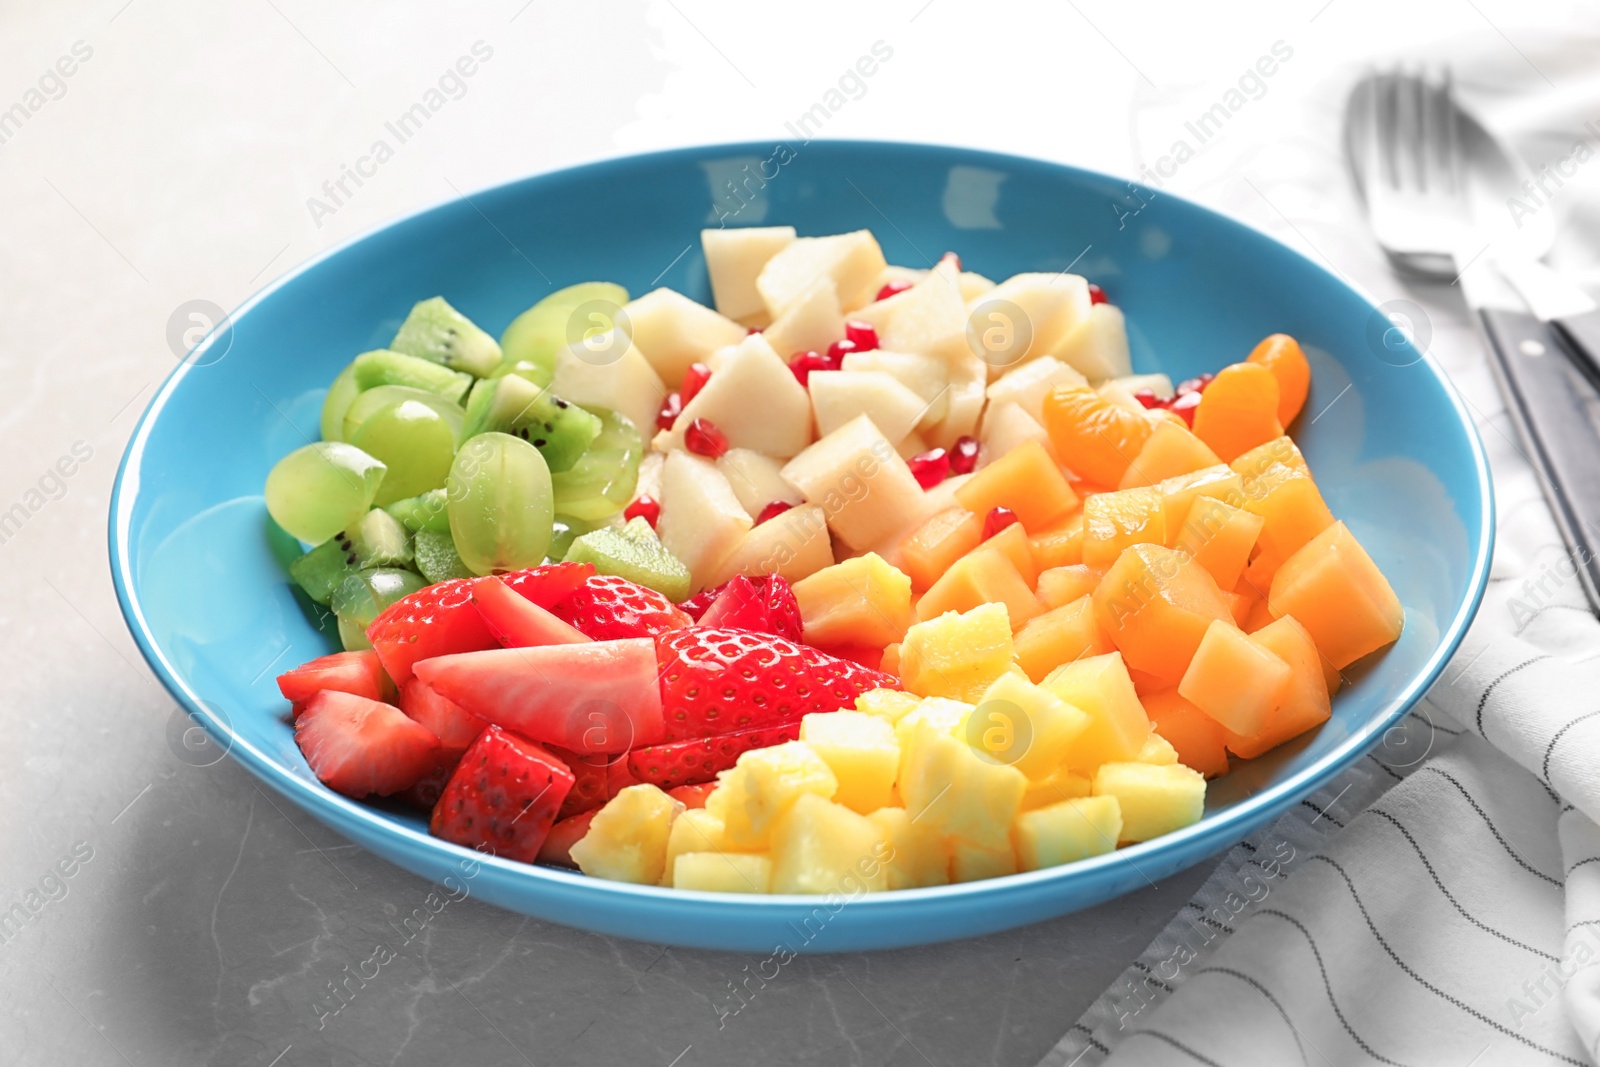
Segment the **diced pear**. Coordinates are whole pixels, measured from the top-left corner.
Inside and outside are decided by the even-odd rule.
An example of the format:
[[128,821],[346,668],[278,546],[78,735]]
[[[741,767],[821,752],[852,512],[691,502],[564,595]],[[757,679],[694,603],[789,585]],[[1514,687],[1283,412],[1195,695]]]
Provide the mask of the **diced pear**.
[[578,346],[567,347],[557,354],[550,391],[565,400],[586,407],[609,408],[625,416],[644,432],[655,425],[656,415],[668,390],[655,370],[629,338],[613,329]]
[[950,385],[946,395],[949,407],[945,418],[927,434],[930,444],[949,449],[961,436],[975,436],[985,401],[985,390],[988,379],[987,365],[974,355],[969,353],[952,358],[950,365]]
[[781,358],[788,359],[797,353],[805,351],[825,351],[830,344],[844,336],[844,317],[832,279],[825,276],[817,280],[762,332],[765,338]]
[[756,286],[756,279],[771,258],[795,241],[797,232],[790,226],[702,230],[701,237],[716,308],[723,315],[749,326],[764,325],[768,318],[766,306]]
[[829,433],[796,456],[783,469],[783,477],[801,491],[809,502],[822,506],[835,533],[850,549],[865,550],[887,541],[925,516],[924,492],[892,445],[865,414]]
[[718,585],[737,574],[749,576],[777,574],[793,584],[833,564],[834,560],[825,511],[820,505],[800,504],[751,529],[717,562],[707,571],[704,586]]
[[1054,452],[1046,430],[1018,404],[1008,402],[996,406],[992,400],[985,411],[981,434],[982,458],[986,463],[1000,458],[1022,445],[1036,441],[1054,458]]
[[1093,381],[1130,375],[1131,365],[1124,317],[1120,308],[1110,304],[1098,304],[1090,308],[1086,318],[1075,327],[1057,346],[1054,354]]
[[710,572],[740,541],[753,525],[752,519],[740,503],[727,480],[712,462],[682,450],[669,453],[662,472],[660,496],[661,511],[656,528],[663,546],[690,569],[695,590],[709,584]]
[[724,474],[738,499],[754,520],[768,504],[777,501],[792,504],[800,504],[805,498],[781,476],[782,462],[767,455],[747,448],[732,448],[716,461],[717,467]]
[[978,273],[969,271],[963,271],[960,278],[960,289],[963,301],[969,303],[979,296],[988,292],[996,287],[996,282]]
[[875,295],[873,284],[887,265],[877,240],[869,230],[858,231],[825,237],[797,238],[766,262],[756,280],[756,286],[770,315],[776,319],[802,296],[818,279],[826,277],[833,281],[842,308],[848,312],[870,302]]
[[772,829],[772,891],[776,893],[831,894],[847,897],[888,888],[885,859],[889,854],[889,845],[875,823],[846,807],[815,794],[800,795],[777,819]]
[[667,456],[663,452],[651,450],[641,457],[635,496],[647,496],[659,501],[660,493],[661,476]]
[[[993,375],[1044,355],[1058,355],[1060,342],[1088,316],[1092,304],[1086,279],[1077,275],[1062,273],[1023,273],[1014,275],[973,299],[968,308],[979,337],[986,338],[991,325],[998,329],[994,342],[984,341],[982,346]],[[1019,312],[1021,321],[1013,321]]]
[[877,330],[880,346],[891,351],[938,355],[951,359],[972,353],[968,347],[966,307],[961,295],[959,271],[948,256],[910,289],[856,311],[850,317],[871,324]]
[[742,342],[747,333],[745,327],[671,289],[663,287],[654,290],[626,304],[623,309],[633,343],[666,385],[675,388],[682,380],[685,371],[693,362],[703,362],[717,349]]
[[899,442],[916,429],[928,405],[920,396],[884,371],[812,371],[807,381],[818,433],[825,436],[861,415],[866,415],[889,441]]
[[875,281],[874,295],[889,283],[905,281],[914,284],[927,275],[928,270],[923,268],[912,268],[896,265],[888,264]]
[[1015,403],[1029,414],[1036,423],[1043,423],[1043,400],[1049,392],[1060,385],[1086,385],[1086,378],[1076,370],[1052,356],[1044,355],[1009,370],[987,387],[986,394],[991,409],[1007,403]]
[[1176,393],[1170,377],[1163,373],[1149,373],[1145,374],[1132,374],[1113,379],[1125,388],[1131,395],[1147,389],[1160,399],[1172,399]]
[[670,872],[674,888],[691,891],[762,894],[769,892],[772,875],[772,860],[761,854],[709,852],[689,852],[678,855]]
[[926,407],[918,426],[925,428],[934,426],[945,418],[949,406],[946,394],[950,379],[950,363],[944,358],[927,354],[877,350],[846,353],[840,368],[845,371],[880,371],[888,374],[922,398]]
[[[811,412],[808,394],[761,334],[751,334],[723,360],[699,392],[695,394],[676,421],[668,439],[671,448],[681,447],[685,430],[696,419],[707,419],[722,431],[731,447],[749,448],[774,457],[788,458],[803,450],[811,439]],[[653,413],[646,425],[653,425]]]

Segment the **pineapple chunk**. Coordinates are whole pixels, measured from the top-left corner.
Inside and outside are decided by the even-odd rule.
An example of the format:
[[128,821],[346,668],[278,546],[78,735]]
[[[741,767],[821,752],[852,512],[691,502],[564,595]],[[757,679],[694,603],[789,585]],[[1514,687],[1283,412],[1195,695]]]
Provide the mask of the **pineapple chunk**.
[[918,823],[903,807],[883,807],[867,816],[888,843],[891,854],[885,862],[887,873],[887,888],[892,890],[943,885],[949,883],[949,857],[942,836],[929,825]]
[[666,385],[677,387],[691,363],[706,360],[715,350],[743,342],[747,332],[743,326],[671,289],[663,287],[654,290],[626,304],[622,310],[633,343]]
[[1049,777],[1061,763],[1076,740],[1090,725],[1090,715],[1016,674],[1005,674],[989,686],[976,707],[968,732],[969,741],[995,761],[1014,766],[1031,780]]
[[985,604],[963,613],[949,612],[909,628],[900,648],[900,675],[907,689],[920,695],[949,697],[971,702],[982,696],[985,689],[1013,665],[1014,648],[1008,612],[1003,604]]
[[867,814],[892,803],[895,780],[899,765],[900,751],[892,725],[884,720],[856,711],[807,714],[802,720],[799,739],[808,744],[832,770],[839,784],[834,800],[859,813]]
[[967,725],[974,709],[973,705],[956,700],[937,697],[922,698],[914,709],[900,718],[894,725],[897,743],[904,755],[911,742],[913,732],[919,728],[928,728],[935,732],[956,738],[964,738]]
[[1112,852],[1124,830],[1117,796],[1095,796],[1069,799],[1024,813],[1018,817],[1013,835],[1020,869],[1030,871]]
[[1152,731],[1141,749],[1134,758],[1134,762],[1156,765],[1172,765],[1180,762],[1176,748],[1158,733]]
[[1004,846],[1027,787],[1027,778],[1014,767],[996,763],[970,746],[965,736],[967,723],[941,721],[937,714],[925,717],[919,711],[900,723],[904,738],[898,787],[907,809],[919,823],[925,821],[945,835],[956,836],[984,847]]
[[685,809],[685,805],[653,785],[641,784],[624,788],[595,814],[584,837],[570,847],[570,855],[581,871],[588,876],[647,885],[660,884],[664,872],[668,843],[673,822]]
[[717,311],[748,326],[761,326],[770,321],[765,304],[756,286],[756,280],[769,260],[796,240],[796,230],[789,226],[702,230],[701,240]]
[[772,829],[772,892],[784,893],[856,895],[864,891],[881,891],[887,887],[886,861],[890,854],[888,842],[875,824],[859,814],[812,792],[800,796],[778,819]]
[[904,717],[918,708],[920,704],[919,698],[914,695],[897,690],[880,688],[861,693],[856,699],[855,707],[857,711],[883,719],[893,726],[899,723]]
[[950,867],[950,880],[955,883],[977,881],[1017,873],[1018,869],[1017,855],[1009,840],[999,847],[989,847],[955,838],[949,841]]
[[770,315],[775,319],[801,298],[818,279],[829,278],[834,283],[842,309],[848,312],[867,304],[875,296],[874,283],[887,265],[878,242],[871,232],[865,229],[843,234],[797,239],[767,260],[756,280],[756,286]]
[[1095,797],[1114,797],[1118,803],[1123,823],[1119,840],[1126,842],[1146,841],[1197,822],[1203,816],[1206,788],[1203,774],[1178,764],[1166,765],[1115,762],[1103,764],[1094,775],[1093,792]]
[[815,795],[825,799],[833,798],[838,788],[838,780],[830,768],[808,744],[796,741],[743,753],[732,770],[723,772],[718,788],[707,798],[706,810],[723,821],[725,838],[729,847],[744,850],[765,849],[774,822],[802,795]]
[[879,648],[902,639],[912,621],[910,578],[872,552],[823,569],[794,584],[793,591],[800,609],[806,643],[822,647],[852,644]]
[[1120,655],[1114,652],[1065,663],[1045,678],[1041,686],[1061,699],[1087,712],[1092,721],[1069,750],[1067,760],[1076,770],[1090,770],[1102,763],[1134,759],[1144,745],[1152,728]]
[[680,855],[692,852],[721,852],[726,848],[725,829],[721,819],[702,808],[693,808],[683,812],[674,820],[668,837],[661,885],[671,885],[675,876],[674,860]]
[[1092,779],[1086,775],[1063,766],[1056,769],[1050,776],[1039,781],[1030,781],[1020,809],[1025,812],[1059,803],[1064,800],[1091,796],[1092,792]]
[[677,889],[731,893],[767,893],[772,879],[773,863],[767,856],[759,854],[708,852],[687,852],[677,856],[672,869],[672,886]]

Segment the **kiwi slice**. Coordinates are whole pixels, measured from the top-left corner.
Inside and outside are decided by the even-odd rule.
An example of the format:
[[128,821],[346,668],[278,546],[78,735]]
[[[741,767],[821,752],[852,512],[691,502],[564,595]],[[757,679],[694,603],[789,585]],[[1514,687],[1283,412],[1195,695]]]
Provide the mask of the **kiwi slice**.
[[428,583],[420,576],[409,570],[385,567],[359,570],[345,576],[333,593],[330,604],[336,615],[341,640],[347,650],[370,647],[364,632],[381,611],[402,598],[425,587]]
[[598,573],[615,575],[659,592],[675,603],[685,600],[690,594],[691,576],[687,566],[664,548],[645,519],[636,518],[622,528],[604,527],[577,537],[563,558],[568,562],[588,562],[594,565]]
[[463,440],[483,432],[501,432],[529,441],[541,454],[552,474],[562,472],[573,467],[601,432],[602,422],[599,417],[546,391],[518,374],[478,381],[469,397],[467,414],[462,434]]
[[347,577],[363,569],[408,564],[412,561],[412,552],[406,530],[396,518],[381,509],[373,509],[354,525],[296,559],[288,566],[291,576],[314,602],[327,605]]
[[452,402],[461,403],[474,380],[472,376],[428,360],[389,350],[375,350],[358,356],[351,365],[354,381],[361,391],[389,385],[410,387],[439,395]]
[[480,377],[492,372],[502,361],[501,348],[496,341],[439,296],[416,303],[389,346],[391,350],[437,363]]
[[427,529],[420,529],[413,536],[413,552],[416,567],[430,584],[457,578],[469,578],[474,576],[464,563],[456,550],[452,536],[447,530],[442,533]]
[[441,488],[428,491],[418,496],[395,501],[384,509],[413,534],[423,531],[446,534],[450,532],[447,513],[448,495],[446,489]]

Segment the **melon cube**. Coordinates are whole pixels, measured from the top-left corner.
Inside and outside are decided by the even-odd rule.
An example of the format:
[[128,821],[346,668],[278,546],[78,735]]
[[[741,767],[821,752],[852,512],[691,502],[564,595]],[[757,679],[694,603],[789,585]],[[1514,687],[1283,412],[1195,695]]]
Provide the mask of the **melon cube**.
[[1061,607],[1093,592],[1103,577],[1103,572],[1083,564],[1050,567],[1039,574],[1035,591],[1041,601],[1050,609]]
[[1140,697],[1156,734],[1166,740],[1177,753],[1178,761],[1210,778],[1226,774],[1229,768],[1225,734],[1220,724],[1180,695],[1176,689],[1166,689]]
[[1006,674],[990,685],[976,706],[968,726],[969,741],[995,761],[1015,767],[1031,780],[1047,778],[1057,769],[1076,741],[1090,725],[1090,715],[1016,674]]
[[1199,821],[1203,814],[1206,791],[1205,778],[1198,772],[1179,764],[1157,765],[1129,762],[1103,764],[1095,773],[1093,785],[1094,797],[1115,797],[1123,820],[1119,841],[1141,842],[1172,832]]
[[1030,588],[1037,582],[1039,571],[1026,530],[1018,523],[1006,527],[983,542],[982,549],[997,552],[1005,556]]
[[956,561],[978,546],[982,538],[984,519],[960,506],[935,512],[926,519],[901,542],[898,553],[900,567],[909,577],[915,590],[924,592],[942,577]]
[[1309,474],[1309,468],[1302,454],[1290,436],[1283,435],[1255,447],[1235,458],[1229,465],[1236,472],[1247,481],[1258,476],[1271,467],[1280,464]]
[[1245,572],[1252,584],[1262,589],[1268,588],[1278,568],[1293,554],[1319,534],[1333,525],[1334,519],[1309,473],[1302,468],[1284,464],[1273,464],[1243,482],[1242,507],[1264,519],[1258,539],[1258,551]]
[[844,335],[844,318],[837,293],[830,278],[820,278],[763,330],[763,336],[778,354],[786,360],[803,351],[825,351],[830,344]]
[[1029,781],[1020,810],[1025,812],[1059,803],[1064,800],[1090,796],[1092,791],[1092,780],[1087,774],[1062,766],[1057,768],[1047,777],[1038,781]]
[[689,568],[695,590],[711,583],[712,571],[752,528],[752,519],[739,502],[727,480],[712,462],[685,451],[677,450],[668,455],[661,477],[661,511],[657,524],[657,532],[662,545]]
[[868,691],[857,696],[855,703],[855,710],[881,719],[894,726],[910,713],[918,709],[921,702],[917,696],[898,690],[881,688]]
[[1052,356],[1043,355],[1005,372],[986,389],[990,412],[1009,404],[1014,404],[1030,417],[1043,435],[1042,419],[1044,398],[1051,390],[1062,385],[1086,386],[1086,379],[1076,370]]
[[1081,509],[1042,532],[1030,536],[1030,544],[1037,564],[1042,568],[1053,568],[1083,564],[1082,548],[1085,530],[1085,520]]
[[948,843],[950,862],[950,882],[960,883],[984,880],[1018,873],[1018,864],[1016,854],[1009,840],[999,846],[984,846],[958,838],[952,838]]
[[968,743],[965,724],[953,732],[943,723],[914,715],[902,721],[897,731],[904,737],[898,787],[907,809],[919,824],[925,822],[945,835],[952,835],[988,847],[1003,847],[1027,786],[1027,778],[1014,767],[995,762]]
[[557,353],[550,389],[552,393],[572,403],[591,408],[608,408],[625,416],[645,434],[654,426],[657,412],[668,391],[659,375],[631,340],[614,329],[591,339],[583,345],[565,348]]
[[1277,616],[1292,615],[1308,632],[1321,654],[1338,670],[1399,638],[1404,624],[1404,610],[1392,587],[1369,555],[1341,521],[1324,529],[1286,560],[1273,577],[1268,596],[1270,611]]
[[1023,444],[980,470],[956,492],[956,498],[962,505],[980,516],[985,516],[995,507],[1009,508],[1029,533],[1040,532],[1079,507],[1079,499],[1044,446],[1036,441]]
[[771,320],[756,283],[758,276],[771,258],[796,240],[796,230],[790,226],[727,229],[705,229],[700,234],[715,304],[718,312],[747,326],[762,326]]
[[885,371],[812,371],[808,377],[808,387],[818,435],[826,435],[864,414],[888,440],[895,442],[902,441],[916,429],[928,405],[922,398]]
[[879,648],[902,639],[913,620],[910,578],[871,552],[828,566],[794,584],[793,589],[803,622],[805,642],[818,646],[859,645]]
[[1123,834],[1122,818],[1117,797],[1107,795],[1068,799],[1023,813],[1018,817],[1013,835],[1020,870],[1031,871],[1072,862],[1113,851]]
[[707,570],[705,580],[697,584],[696,589],[720,584],[737,574],[754,577],[775,573],[793,584],[832,564],[834,558],[824,510],[818,505],[801,504],[747,531],[721,559]]
[[820,278],[832,280],[842,309],[849,311],[868,303],[875,295],[873,285],[887,265],[877,240],[868,229],[838,235],[795,239],[767,260],[756,279],[756,286],[769,313],[775,320],[802,296]]
[[1254,632],[1252,638],[1283,661],[1290,667],[1290,677],[1260,729],[1250,738],[1230,734],[1226,736],[1227,748],[1243,758],[1252,758],[1327,721],[1331,714],[1329,689],[1323,677],[1326,664],[1305,628],[1292,616],[1285,616]]
[[1012,630],[1005,605],[990,603],[962,613],[951,612],[911,626],[900,646],[900,676],[907,690],[922,696],[939,696],[971,701],[981,696],[984,690],[1011,667],[1013,660]]
[[768,894],[773,872],[773,863],[769,856],[758,854],[711,852],[685,852],[676,857],[672,870],[672,886],[677,889],[707,892]]
[[1085,593],[1076,600],[1031,619],[1013,637],[1015,659],[1030,679],[1038,683],[1059,665],[1087,657],[1101,655],[1115,651],[1111,641],[1101,630],[1095,614],[1091,596]]
[[[847,546],[858,551],[874,548],[922,520],[926,516],[923,490],[883,433],[865,416],[860,416],[821,438],[790,461],[783,469],[783,477],[801,491],[809,502],[823,506],[830,527]],[[748,405],[759,410],[763,405]]]
[[1180,762],[1176,748],[1158,733],[1153,730],[1146,740],[1144,745],[1136,756],[1134,762],[1161,765],[1175,764]]
[[947,394],[950,378],[950,368],[947,360],[936,355],[920,353],[885,351],[881,349],[851,352],[844,355],[841,365],[843,371],[868,371],[888,374],[921,398],[925,409],[918,423],[921,428],[931,428],[942,420],[948,412]]
[[837,792],[838,781],[831,769],[809,745],[795,741],[742,753],[733,769],[723,772],[717,789],[707,798],[705,810],[723,821],[727,847],[746,850],[761,850],[767,846],[774,822],[801,796],[812,795],[828,800]]
[[641,784],[624,788],[595,814],[584,837],[571,846],[570,857],[587,876],[647,885],[660,884],[664,872],[669,837],[673,821],[686,809],[684,805],[653,785]]
[[1093,593],[1096,615],[1101,627],[1119,649],[1129,668],[1146,672],[1174,686],[1181,680],[1212,620],[1233,621],[1229,608],[1210,574],[1185,553],[1155,544],[1137,544],[1125,550]]
[[1218,464],[1189,474],[1174,476],[1157,483],[1156,488],[1162,495],[1168,531],[1176,533],[1191,510],[1195,500],[1205,497],[1219,499],[1237,506],[1243,506],[1243,478],[1226,465]]
[[799,796],[779,817],[772,828],[772,856],[771,892],[780,893],[821,894],[835,893],[846,897],[887,888],[887,873],[884,862],[890,847],[877,826],[862,815],[813,793]]
[[1042,611],[1043,607],[1013,563],[1004,553],[984,545],[958,560],[917,602],[916,616],[924,621],[949,612],[962,612],[990,603],[1004,606],[1012,624],[1019,626]]
[[691,363],[705,361],[717,349],[738,344],[744,340],[747,332],[744,326],[671,289],[663,287],[654,290],[624,305],[622,310],[633,343],[666,385],[677,388]]
[[1237,586],[1264,524],[1261,516],[1211,497],[1200,497],[1194,501],[1175,542],[1176,547],[1188,553],[1213,576],[1221,590],[1232,590]]
[[833,771],[838,783],[834,801],[865,815],[891,803],[900,757],[900,750],[892,725],[883,719],[856,711],[839,711],[806,715],[801,722],[800,736]]
[[1123,489],[1155,485],[1168,478],[1180,476],[1216,466],[1223,461],[1184,425],[1168,422],[1155,424],[1140,451],[1128,468],[1118,487]]
[[924,353],[950,359],[972,355],[967,348],[967,325],[966,308],[960,290],[960,275],[952,260],[945,258],[909,289],[861,308],[850,317],[873,325],[879,336],[880,346],[891,351]]
[[727,849],[724,824],[720,818],[700,807],[685,810],[673,822],[668,838],[661,885],[673,885],[676,858],[682,854],[694,852],[720,852]]
[[900,807],[883,807],[867,816],[889,846],[889,855],[885,862],[887,888],[891,890],[928,887],[949,884],[949,856],[942,836],[928,824],[915,821],[905,809]]
[[1041,682],[1042,688],[1089,715],[1090,723],[1068,750],[1063,764],[1074,770],[1087,770],[1106,762],[1132,760],[1142,748],[1150,731],[1150,725],[1121,656],[1114,652],[1062,664]]
[[1218,620],[1210,624],[1178,686],[1178,692],[1229,731],[1246,737],[1256,735],[1264,724],[1267,714],[1276,704],[1291,672],[1288,664],[1228,621]]
[[731,448],[716,460],[716,466],[724,475],[738,500],[754,520],[768,504],[779,501],[793,505],[801,504],[805,498],[783,478],[781,472],[783,464],[775,458],[748,448]]
[[1131,362],[1123,312],[1113,304],[1093,304],[1084,320],[1076,326],[1054,350],[1055,355],[1094,382],[1131,374]]
[[1127,547],[1134,544],[1165,544],[1167,537],[1163,496],[1152,486],[1093,494],[1085,500],[1083,507],[1084,528],[1082,554],[1084,564],[1098,568],[1109,568]]
[[[698,418],[711,422],[724,434],[730,447],[746,448],[779,458],[791,457],[805,449],[813,437],[809,394],[761,334],[752,334],[725,355],[700,391],[687,403],[659,448],[663,450],[681,448],[686,428]],[[654,425],[653,410],[647,421],[638,425]],[[759,403],[751,403],[752,397],[760,397]]]

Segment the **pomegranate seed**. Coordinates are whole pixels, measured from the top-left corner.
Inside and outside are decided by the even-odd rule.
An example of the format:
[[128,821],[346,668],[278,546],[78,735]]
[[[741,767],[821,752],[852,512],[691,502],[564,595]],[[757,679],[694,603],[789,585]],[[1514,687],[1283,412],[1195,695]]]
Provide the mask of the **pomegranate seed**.
[[914,286],[914,282],[904,279],[898,279],[885,284],[877,293],[875,300],[881,301],[910,289]]
[[810,373],[815,370],[828,370],[837,369],[827,358],[818,353],[811,351],[807,351],[795,356],[788,365],[799,383],[803,386],[807,386]]
[[907,463],[913,475],[924,490],[931,489],[944,481],[950,473],[951,465],[948,453],[943,448],[935,448],[911,457]]
[[685,374],[679,390],[681,404],[687,406],[709,380],[712,372],[705,364],[697,362],[690,365]]
[[1133,394],[1135,399],[1146,409],[1151,409],[1165,406],[1165,401],[1158,397],[1152,389],[1140,389]]
[[1215,374],[1207,373],[1194,378],[1187,379],[1179,383],[1175,390],[1178,395],[1203,392],[1207,385],[1215,378]]
[[838,370],[841,366],[844,356],[849,353],[860,350],[860,346],[853,340],[847,338],[834,342],[827,348],[826,357],[830,365],[828,369]]
[[986,540],[994,536],[1008,527],[1018,522],[1017,516],[1009,509],[1002,506],[996,506],[989,511],[985,518],[983,533],[983,539]]
[[762,333],[764,328],[759,327],[751,327],[747,329],[747,336]]
[[659,430],[671,430],[683,406],[680,394],[676,391],[668,394],[664,399],[657,413],[656,424]]
[[728,451],[729,445],[726,437],[720,429],[709,420],[702,418],[692,420],[685,432],[684,440],[685,446],[690,452],[712,459],[719,458]]
[[845,325],[846,339],[856,345],[855,351],[868,351],[877,349],[879,345],[879,339],[875,328],[870,324],[861,322],[847,321]]
[[653,529],[656,525],[660,512],[660,503],[648,495],[641,495],[629,504],[623,513],[626,520],[642,517]]
[[1167,409],[1181,416],[1188,425],[1193,426],[1194,412],[1201,401],[1203,394],[1198,390],[1181,393],[1166,405]]
[[952,251],[948,251],[940,258],[951,260],[958,271],[963,269],[961,258],[958,254]]
[[791,509],[793,505],[787,502],[775,499],[764,506],[755,520],[755,525],[760,525],[773,518]]
[[1102,287],[1094,283],[1089,283],[1088,288],[1091,304],[1103,304],[1109,302],[1107,295]]
[[975,469],[979,455],[979,442],[971,436],[963,435],[957,439],[950,452],[950,468],[952,473],[959,475],[969,474]]

